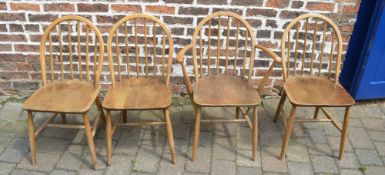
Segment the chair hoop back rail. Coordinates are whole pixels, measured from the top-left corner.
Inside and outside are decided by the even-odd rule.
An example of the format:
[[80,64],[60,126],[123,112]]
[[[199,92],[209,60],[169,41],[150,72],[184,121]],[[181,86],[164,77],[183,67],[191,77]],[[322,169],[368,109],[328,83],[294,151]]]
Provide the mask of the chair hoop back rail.
[[[341,136],[339,157],[341,160],[343,156],[348,127],[350,106],[354,105],[354,100],[339,83],[339,79],[342,49],[342,39],[340,30],[332,20],[325,16],[318,14],[310,14],[302,15],[290,22],[283,33],[281,45],[282,62],[282,66],[284,82],[284,90],[275,115],[274,121],[276,121],[284,111],[284,105],[286,97],[290,100],[292,106],[288,119],[282,116],[281,118],[285,127],[285,132],[284,139],[281,150],[280,159],[284,158],[294,122],[331,122],[338,130],[342,132]],[[346,107],[345,114],[342,126],[338,123],[330,113],[325,108],[328,107]],[[310,118],[296,118],[295,114],[297,106],[308,107],[315,107],[314,117]],[[319,119],[318,116],[320,109],[325,115],[326,119]],[[295,43],[291,46],[293,40]],[[302,52],[300,51],[302,43]],[[327,62],[323,59],[329,59]],[[326,67],[328,70],[323,71]]]
[[[173,52],[174,49],[172,36],[167,26],[156,17],[144,14],[132,14],[121,19],[115,23],[109,33],[107,41],[107,48],[110,73],[112,84],[109,88],[103,102],[103,107],[107,110],[106,119],[106,138],[107,164],[111,166],[112,154],[112,136],[119,126],[166,125],[168,142],[173,164],[176,160],[174,145],[173,134],[170,117],[168,109],[171,104],[171,93],[169,87],[169,83]],[[127,121],[128,116],[127,111],[132,110],[160,110],[162,110],[166,121],[148,121],[144,122],[140,121]],[[111,115],[111,111],[120,111],[119,117],[112,122]]]
[[[181,64],[187,90],[194,107],[196,114],[194,134],[193,153],[192,159],[196,161],[199,140],[200,122],[246,122],[252,130],[252,144],[253,160],[255,160],[256,155],[258,128],[258,120],[256,108],[260,103],[259,93],[263,91],[264,84],[267,80],[273,69],[273,63],[261,82],[260,86],[256,88],[250,84],[253,73],[255,50],[257,48],[263,51],[273,58],[275,63],[279,63],[280,59],[275,53],[264,47],[256,44],[255,36],[253,31],[247,21],[237,14],[230,12],[216,12],[204,18],[197,26],[193,34],[192,40],[192,44],[185,47],[177,54],[177,61]],[[236,119],[216,119],[212,120],[206,119],[201,119],[201,107],[236,107]],[[186,60],[185,55],[188,50],[192,50],[192,57],[193,71],[195,83],[192,84],[185,64],[191,62]],[[248,112],[253,108],[253,120],[249,119]],[[220,39],[223,34],[225,39]],[[241,107],[247,107],[246,111]],[[240,113],[243,118],[241,120]]]
[[[152,78],[157,78],[158,75],[165,81],[167,85],[169,84],[171,65],[172,65],[173,47],[173,42],[171,34],[167,26],[157,18],[149,15],[141,14],[134,14],[125,17],[118,21],[109,32],[109,36],[107,40],[107,46],[108,58],[110,69],[112,85],[115,85],[115,75],[116,75],[114,65],[113,53],[116,53],[117,61],[117,74],[119,82],[122,78],[122,74],[123,72],[121,68],[124,63],[120,57],[123,57],[122,52],[124,54],[126,61],[126,70],[128,79],[133,76],[139,77],[143,75],[146,79],[151,77],[151,67],[152,69]],[[130,51],[131,47],[134,47],[134,53],[135,57],[133,65],[130,62]],[[119,40],[122,36],[124,40],[124,49],[120,49]],[[142,46],[144,54],[144,65],[140,62],[142,58],[140,50]],[[120,27],[124,27],[124,34],[119,33]],[[129,29],[134,32],[133,37],[129,35]],[[133,21],[133,26],[129,26],[129,21]],[[135,71],[136,75],[130,75],[131,71]],[[162,38],[158,43],[158,38],[159,34]],[[142,21],[143,27],[137,25]],[[134,40],[132,43],[129,42],[130,37]],[[113,52],[113,45],[115,44],[115,52]],[[141,37],[139,33],[140,30],[143,32]],[[160,68],[158,70],[158,62],[160,64]],[[152,60],[147,59],[152,56]],[[151,31],[152,36],[149,36]],[[161,52],[156,52],[161,49]],[[159,27],[161,31],[157,30]],[[148,62],[151,61],[152,65]],[[134,46],[130,45],[130,44],[134,44]],[[161,62],[159,62],[159,58]]]
[[[64,16],[53,21],[45,30],[40,43],[40,57],[43,85],[45,85],[47,81],[47,73],[46,54],[47,48],[46,44],[48,41],[49,59],[49,68],[51,81],[53,81],[55,77],[55,66],[60,68],[60,79],[64,81],[66,72],[65,73],[66,64],[64,63],[66,54],[64,53],[65,49],[64,41],[67,39],[68,58],[69,60],[70,78],[71,80],[75,78],[74,73],[75,72],[74,68],[78,68],[78,79],[83,81],[83,73],[82,68],[85,61],[85,80],[89,82],[90,76],[90,67],[94,67],[91,70],[94,74],[93,78],[95,86],[99,86],[100,76],[103,60],[104,46],[103,39],[98,29],[88,19],[78,16]],[[56,57],[60,65],[55,65],[53,56],[58,56],[54,51],[58,51],[59,49],[59,58]],[[78,58],[78,62],[77,67],[74,67],[75,62],[74,61],[73,54],[77,54]],[[77,43],[73,43],[73,32],[76,32]],[[53,45],[53,39],[58,39],[59,45]],[[90,45],[90,37],[93,37],[94,46]],[[71,22],[76,22],[75,31],[73,29]],[[62,30],[66,28],[67,38],[63,34]],[[94,48],[94,53],[90,55],[90,47]],[[56,38],[52,34],[56,28]],[[81,40],[85,38],[86,42],[82,44]],[[94,36],[90,36],[90,31],[94,33]],[[73,49],[77,49],[77,53],[73,52]],[[91,61],[91,55],[93,59],[93,65]],[[85,55],[81,52],[85,50]],[[85,60],[81,60],[84,56]],[[54,47],[59,47],[54,50]],[[82,29],[82,22],[84,26]],[[62,24],[66,22],[68,24]]]
[[[288,24],[282,36],[281,45],[281,51],[283,74],[284,80],[288,79],[290,75],[290,71],[292,71],[292,76],[296,76],[298,70],[301,72],[297,74],[303,75],[307,73],[311,76],[317,74],[313,76],[321,76],[324,64],[323,62],[325,58],[330,60],[325,63],[328,67],[328,71],[326,77],[333,79],[335,83],[338,83],[340,69],[342,49],[342,39],[340,30],[333,21],[325,16],[318,14],[306,14],[300,16]],[[318,54],[318,70],[316,73],[314,69],[315,60]],[[301,67],[297,69],[297,59],[300,59],[298,63]],[[308,55],[310,51],[310,64],[307,59]],[[315,53],[317,52],[316,48],[320,48],[321,52]],[[300,44],[300,37],[303,36],[304,38]],[[296,43],[291,47],[292,40]],[[299,51],[300,48],[302,43],[302,52]],[[306,69],[306,65],[308,65],[309,69]],[[309,24],[312,20],[315,22]],[[329,49],[325,49],[327,45]],[[327,54],[329,54],[328,58],[326,58]],[[313,33],[308,31],[313,30]],[[311,43],[310,47],[307,46]],[[302,24],[302,30],[300,29]],[[334,72],[334,78],[332,77]]]
[[[41,76],[43,86],[39,89],[23,103],[23,108],[28,111],[28,125],[29,139],[31,151],[32,164],[36,164],[36,138],[45,128],[49,127],[73,129],[85,129],[87,140],[91,154],[93,167],[96,168],[96,153],[93,139],[95,135],[99,122],[100,118],[104,119],[104,115],[102,109],[98,96],[100,87],[99,82],[103,59],[104,47],[104,43],[99,30],[89,20],[79,16],[63,16],[50,23],[45,30],[42,36],[40,44],[40,54]],[[33,118],[33,112],[50,112],[54,114],[41,124],[39,128],[35,129]],[[84,124],[68,124],[66,118],[66,113],[81,114],[84,120]],[[89,117],[87,113],[94,102],[100,113],[95,119],[91,127]],[[62,123],[60,124],[52,123],[59,113]],[[78,42],[72,42],[73,38]],[[76,64],[75,59],[78,59]],[[54,41],[59,43],[53,43]]]

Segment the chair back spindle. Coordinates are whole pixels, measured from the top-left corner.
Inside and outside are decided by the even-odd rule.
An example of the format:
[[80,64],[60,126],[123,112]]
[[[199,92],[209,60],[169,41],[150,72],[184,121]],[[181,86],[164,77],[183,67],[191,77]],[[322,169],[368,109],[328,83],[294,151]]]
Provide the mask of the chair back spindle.
[[[284,75],[284,81],[292,76],[301,76],[305,75],[312,76],[323,76],[337,83],[339,78],[342,49],[342,38],[339,30],[336,24],[330,19],[325,16],[317,14],[306,14],[300,16],[288,24],[288,25],[282,36],[281,50],[282,56],[282,63]],[[295,40],[295,44],[291,42]],[[330,61],[325,61],[326,58]],[[302,59],[299,62],[298,59]]]
[[[95,85],[98,85],[100,80],[100,75],[103,59],[104,45],[103,40],[99,31],[92,23],[92,22],[82,17],[76,16],[65,16],[55,20],[49,25],[48,25],[43,34],[40,44],[40,54],[41,74],[44,86],[49,81],[71,79],[71,80],[75,79],[88,81],[93,80]],[[90,42],[94,44],[94,52],[90,54]],[[93,56],[93,60],[91,60],[90,56]],[[77,58],[77,63],[73,60]],[[94,70],[91,73],[90,70]]]
[[241,16],[231,12],[217,12],[206,17],[199,23],[194,32],[192,42],[192,52],[195,81],[199,81],[199,79],[208,76],[222,75],[231,76],[239,76],[250,79],[252,75],[252,70],[254,62],[254,48],[255,42],[254,33],[248,22],[244,20]]
[[156,18],[152,16],[143,14],[135,14],[133,15],[128,15],[117,22],[110,31],[107,43],[108,58],[110,67],[112,84],[114,85],[116,80],[120,81],[124,78],[161,78],[165,83],[169,83],[173,52],[173,41],[169,30],[166,25]]

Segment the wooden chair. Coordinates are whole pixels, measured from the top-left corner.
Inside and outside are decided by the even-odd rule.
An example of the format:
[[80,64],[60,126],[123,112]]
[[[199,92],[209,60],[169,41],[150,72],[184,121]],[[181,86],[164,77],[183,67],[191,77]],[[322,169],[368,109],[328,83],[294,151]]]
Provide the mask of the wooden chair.
[[[174,146],[173,132],[168,108],[172,105],[170,87],[169,89],[170,70],[172,65],[173,47],[173,41],[171,35],[167,26],[158,19],[152,16],[143,14],[133,14],[125,17],[117,22],[110,31],[107,43],[108,59],[110,67],[110,72],[112,84],[109,88],[102,105],[107,110],[106,119],[106,137],[107,159],[108,165],[111,165],[112,147],[112,135],[116,130],[118,125],[123,126],[154,125],[166,124],[167,137],[173,164],[176,160]],[[127,122],[127,110],[162,110],[165,118],[165,122],[151,121],[153,122]],[[112,122],[111,115],[111,111],[120,111],[121,113],[118,119]]]
[[[350,106],[356,104],[354,100],[338,82],[340,70],[342,47],[342,40],[340,32],[335,23],[330,19],[322,15],[314,14],[306,14],[300,16],[288,24],[283,34],[281,46],[283,75],[284,81],[284,89],[274,120],[275,122],[280,115],[286,98],[287,97],[292,105],[289,118],[286,120],[282,117],[285,128],[284,139],[281,150],[280,159],[283,159],[292,130],[293,122],[330,122],[342,132],[340,146],[339,159],[343,157],[346,136],[348,132],[349,112]],[[325,108],[327,107],[346,107],[342,128],[338,123]],[[296,107],[315,107],[314,115],[312,119],[308,118],[295,119]],[[320,110],[324,113],[327,119],[318,119],[318,114]],[[318,48],[318,52],[315,48]]]
[[[177,56],[177,61],[181,64],[188,93],[195,109],[196,113],[193,147],[193,154],[192,159],[196,161],[197,155],[197,149],[199,140],[200,126],[200,122],[247,122],[248,126],[252,129],[252,141],[253,161],[256,157],[258,129],[257,107],[261,102],[259,94],[263,91],[264,85],[273,69],[273,63],[259,85],[258,89],[250,83],[254,71],[254,56],[255,48],[260,49],[273,58],[275,62],[280,62],[280,58],[275,53],[264,47],[256,44],[254,32],[248,23],[240,16],[231,12],[217,12],[206,17],[199,23],[194,32],[192,39],[192,44],[187,46],[180,51]],[[235,119],[227,119],[205,120],[201,119],[202,107],[236,107],[236,113]],[[192,59],[193,67],[186,67],[185,53],[189,50],[192,50]],[[187,70],[193,70],[195,82],[192,86]],[[253,121],[250,120],[248,113],[251,108],[253,109]],[[242,109],[241,107],[247,107],[247,110]],[[242,115],[242,120],[240,117],[240,112]]]
[[[47,127],[65,128],[74,129],[85,129],[89,148],[91,155],[94,169],[96,165],[96,156],[93,138],[97,129],[100,117],[98,114],[92,127],[90,124],[90,120],[87,114],[94,102],[95,102],[103,119],[104,117],[103,112],[99,100],[98,95],[100,87],[99,82],[104,50],[104,46],[102,37],[98,29],[88,20],[82,17],[76,16],[64,16],[50,23],[45,30],[40,43],[40,59],[42,82],[43,86],[34,92],[23,104],[23,108],[28,111],[28,127],[32,164],[36,164],[36,143],[35,138]],[[50,117],[37,129],[35,129],[33,118],[33,112],[46,112],[55,114]],[[81,125],[67,124],[66,119],[66,113],[77,114],[82,114],[85,123]],[[61,117],[62,124],[51,123],[59,113]]]

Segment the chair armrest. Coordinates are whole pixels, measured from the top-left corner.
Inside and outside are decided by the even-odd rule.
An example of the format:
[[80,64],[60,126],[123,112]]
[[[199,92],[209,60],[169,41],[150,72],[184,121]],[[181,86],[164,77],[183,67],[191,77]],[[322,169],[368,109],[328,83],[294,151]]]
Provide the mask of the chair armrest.
[[269,56],[273,58],[274,62],[281,63],[281,59],[282,60],[276,53],[269,49],[263,46],[259,45],[255,45],[255,48],[257,48],[263,51],[269,55]]
[[177,62],[182,66],[182,70],[184,78],[184,79],[189,96],[190,94],[190,99],[192,96],[192,92],[193,94],[192,88],[192,84],[186,69],[184,62],[185,53],[190,49],[192,48],[192,45],[188,45],[179,51],[177,55]]
[[275,53],[269,49],[263,46],[259,45],[255,45],[255,48],[257,48],[263,51],[269,55],[269,56],[273,58],[273,63],[269,68],[269,69],[265,74],[262,80],[258,86],[257,90],[259,94],[262,94],[265,86],[265,84],[272,73],[273,71],[274,65],[277,63],[281,63],[282,59]]

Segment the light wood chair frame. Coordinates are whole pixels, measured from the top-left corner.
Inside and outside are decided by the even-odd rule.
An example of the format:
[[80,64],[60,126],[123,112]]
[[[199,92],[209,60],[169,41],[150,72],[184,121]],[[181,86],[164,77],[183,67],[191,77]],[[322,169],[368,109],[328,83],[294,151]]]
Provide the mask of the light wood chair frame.
[[[96,156],[95,145],[93,139],[97,130],[100,119],[104,120],[104,115],[100,101],[98,96],[94,101],[100,113],[95,119],[94,123],[91,127],[89,116],[87,114],[88,110],[80,113],[75,112],[51,111],[37,111],[27,110],[28,114],[28,134],[30,146],[32,164],[36,165],[36,138],[42,131],[48,127],[71,129],[85,129],[89,150],[91,154],[93,168],[96,169]],[[97,69],[95,69],[93,83],[95,87],[100,87],[99,83],[100,79],[100,74],[102,66],[104,49],[104,43],[100,31],[94,26],[92,22],[85,18],[78,16],[64,16],[57,19],[50,23],[45,30],[40,43],[40,60],[42,80],[43,87],[47,84],[46,63],[46,42],[49,41],[49,45],[51,72],[51,80],[54,81],[53,61],[52,52],[53,54],[52,45],[51,31],[59,24],[58,34],[61,38],[61,33],[60,24],[64,22],[77,21],[77,29],[78,39],[80,38],[80,29],[79,27],[80,23],[85,23],[87,27],[86,35],[88,36],[89,29],[95,33],[95,49],[98,42],[99,46],[99,55],[97,59],[96,54],[97,50],[95,50],[94,57],[94,64],[96,64],[96,58],[98,63]],[[46,120],[36,130],[33,119],[33,112],[51,112],[55,113]],[[83,125],[68,124],[66,120],[66,113],[79,114],[83,116],[84,121]],[[60,124],[51,122],[58,116],[59,113],[60,115],[62,123]],[[62,41],[59,39],[60,47],[60,56],[62,62]],[[61,78],[63,81],[64,77],[63,66],[61,66]],[[71,79],[74,79],[72,66],[72,58],[71,60]],[[87,66],[87,82],[89,79],[89,73],[90,71]],[[72,57],[72,48],[69,52],[71,59]],[[70,45],[71,42],[71,37],[68,37]],[[78,40],[78,46],[80,47],[80,40]],[[82,80],[82,77],[81,73],[79,79]],[[88,38],[86,41],[88,47]],[[88,56],[88,48],[87,50],[87,58]],[[79,63],[81,63],[81,59],[79,59]],[[80,55],[80,50],[78,54]]]
[[[298,17],[288,24],[282,36],[281,45],[281,52],[283,75],[284,81],[287,81],[291,76],[304,76],[304,65],[305,54],[302,55],[302,64],[301,75],[296,75],[296,64],[298,52],[298,38],[299,28],[301,20],[306,20],[305,24],[305,36],[304,40],[305,44],[305,51],[308,33],[308,23],[310,18],[316,19],[316,22],[313,35],[316,35],[315,30],[317,30],[317,25],[319,20],[324,21],[324,26],[322,38],[321,62],[318,68],[318,75],[313,75],[316,76],[321,77],[321,67],[322,59],[324,56],[325,33],[327,25],[330,25],[334,31],[333,32],[331,40],[332,43],[329,61],[328,79],[333,78],[334,84],[337,85],[339,78],[341,62],[342,46],[342,39],[340,31],[337,25],[329,18],[323,15],[308,13],[310,14],[305,14]],[[285,129],[284,133],[284,137],[281,149],[280,157],[281,161],[285,156],[287,147],[291,134],[294,122],[330,122],[342,133],[340,143],[339,159],[343,159],[345,145],[348,131],[348,125],[350,116],[350,112],[349,112],[351,105],[342,107],[345,107],[345,112],[342,126],[341,127],[334,118],[324,107],[341,107],[341,106],[333,106],[329,105],[323,106],[313,104],[305,105],[300,105],[290,102],[292,106],[288,119],[283,118],[284,108],[284,104],[287,96],[285,90],[283,90],[281,98],[278,105],[274,119],[275,123],[280,116],[280,114]],[[290,61],[290,30],[296,26],[296,33],[295,37],[296,39],[294,63],[294,70],[293,75],[290,75],[289,71]],[[315,107],[315,110],[313,118],[296,118],[295,113],[297,107]],[[310,76],[312,76],[313,67],[316,37],[313,36],[313,41],[311,59]],[[336,65],[334,77],[333,76],[331,68],[332,60],[334,57],[334,52],[337,52]],[[318,119],[318,115],[320,110],[324,113],[327,119]],[[337,50],[334,51],[334,43],[337,39]],[[288,45],[286,48],[286,43],[288,40]],[[287,49],[288,53],[286,56],[286,50]]]
[[[185,55],[187,51],[192,50],[192,54],[194,70],[195,81],[198,82],[200,78],[198,68],[197,43],[198,37],[201,33],[202,27],[209,21],[209,30],[211,30],[211,20],[216,17],[224,17],[233,18],[244,25],[251,39],[251,50],[249,70],[247,77],[249,82],[251,81],[252,71],[254,64],[255,49],[260,49],[268,55],[273,58],[274,62],[273,62],[264,76],[257,89],[259,95],[263,92],[265,84],[268,80],[273,71],[274,65],[281,62],[279,56],[267,48],[256,44],[255,36],[253,30],[246,20],[245,20],[240,16],[231,12],[220,11],[207,16],[198,24],[194,31],[191,44],[181,49],[177,56],[177,61],[182,67],[185,85],[186,85],[187,91],[196,113],[192,158],[193,161],[197,159],[197,151],[199,142],[200,124],[201,122],[208,123],[214,123],[218,122],[223,123],[246,122],[252,131],[252,159],[255,160],[258,141],[258,125],[257,106],[248,106],[235,104],[228,106],[217,106],[220,107],[236,107],[236,114],[235,119],[216,119],[212,120],[206,119],[201,119],[202,107],[210,107],[208,106],[201,106],[195,103],[193,97],[194,93],[192,84],[185,65]],[[252,109],[253,113],[253,120],[249,119],[248,112]],[[227,32],[227,43],[229,37],[229,32]],[[226,48],[226,52],[228,51],[229,45],[227,44]],[[228,57],[227,52],[226,54],[226,64]],[[239,29],[237,26],[237,34],[239,34]],[[200,45],[202,42],[202,37],[200,37]],[[219,29],[221,25],[219,21],[218,25]],[[228,21],[227,27],[231,26]],[[248,109],[242,109],[242,107],[246,107]],[[218,50],[217,57],[219,54],[219,48]],[[201,50],[199,54],[203,54]],[[239,118],[241,114],[243,118]],[[209,35],[209,42],[210,40],[210,33]],[[202,62],[200,62],[201,66],[202,68]],[[217,62],[217,68],[218,66],[218,60]],[[236,40],[238,41],[238,36]]]
[[[152,78],[156,79],[157,77],[155,72],[153,78],[149,76],[148,64],[147,60],[148,56],[147,43],[147,21],[151,21],[153,25],[158,25],[163,29],[162,54],[163,58],[165,58],[165,52],[166,38],[168,41],[168,58],[162,61],[162,69],[167,65],[166,74],[168,75],[164,75],[165,72],[162,70],[162,78],[165,80],[167,87],[169,87],[171,66],[172,64],[173,51],[174,47],[173,40],[170,32],[167,26],[157,18],[153,16],[144,14],[133,14],[125,17],[120,20],[116,23],[114,25],[110,31],[107,41],[107,47],[108,57],[112,86],[116,85],[113,57],[113,51],[112,49],[113,39],[118,29],[121,25],[126,24],[127,21],[134,20],[135,34],[135,46],[138,51],[137,24],[137,20],[144,20],[145,55],[146,59],[145,78]],[[168,143],[172,159],[172,163],[175,164],[176,160],[176,155],[174,146],[174,142],[172,126],[170,118],[169,107],[165,108],[156,108],[140,109],[141,110],[162,110],[163,114],[165,118],[165,121],[148,121],[128,122],[127,119],[128,118],[127,111],[134,110],[139,110],[139,109],[132,109],[118,110],[120,113],[118,118],[113,122],[111,115],[111,111],[116,111],[116,110],[104,108],[106,111],[106,140],[107,160],[107,164],[111,166],[112,156],[112,137],[115,132],[119,126],[131,127],[134,126],[143,126],[166,125],[166,128]],[[120,67],[121,64],[118,58],[118,81],[121,81],[122,79]],[[136,50],[136,65],[140,64],[138,63],[138,53]],[[125,42],[126,48],[128,47],[127,38]],[[137,74],[136,79],[140,76],[137,68]],[[125,38],[129,34],[125,31]],[[121,54],[117,51],[117,58]],[[155,44],[156,37],[153,37],[154,43]],[[155,54],[154,50],[154,61],[156,61]],[[136,78],[130,76],[130,73],[128,78]],[[165,65],[163,62],[167,61]],[[128,49],[125,50],[128,52]],[[156,72],[156,69],[153,71]]]

